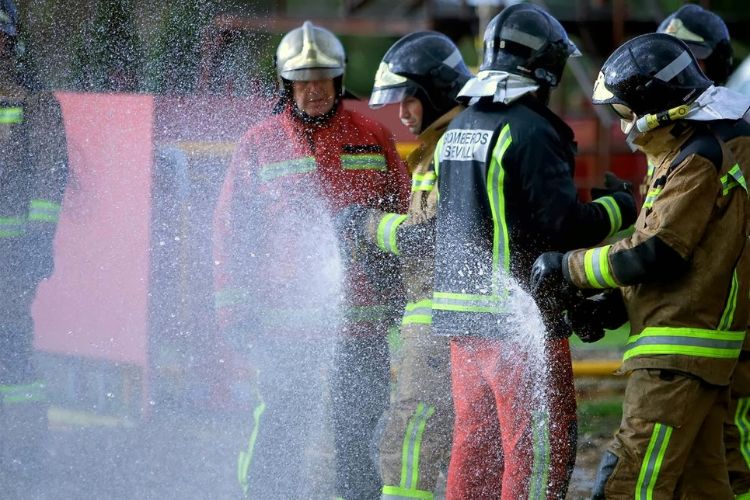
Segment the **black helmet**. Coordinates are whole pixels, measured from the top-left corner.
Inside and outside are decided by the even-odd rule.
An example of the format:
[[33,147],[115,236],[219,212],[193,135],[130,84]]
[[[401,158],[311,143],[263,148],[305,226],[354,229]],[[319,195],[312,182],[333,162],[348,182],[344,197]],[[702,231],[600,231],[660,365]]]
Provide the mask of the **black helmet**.
[[545,86],[553,87],[558,84],[568,57],[581,55],[576,46],[570,41],[564,28],[554,17],[536,6],[528,4],[517,4],[506,8],[491,20],[484,33],[484,59],[479,71],[500,70],[528,77]]
[[370,107],[375,108],[388,104],[401,102],[405,96],[416,96],[422,103],[426,114],[423,128],[456,105],[456,97],[461,88],[472,76],[455,44],[445,35],[430,31],[410,33],[398,40],[384,55],[376,75],[373,90],[369,102]]
[[727,27],[721,17],[695,4],[686,4],[667,18],[657,27],[657,32],[670,34],[684,41],[692,51],[697,60],[703,60],[706,75],[718,84],[723,84],[731,73],[733,52]]
[[691,102],[713,83],[702,72],[695,58],[685,43],[673,36],[660,33],[652,33],[636,37],[628,41],[614,51],[604,63],[594,87],[593,96],[593,104],[621,104],[627,106],[638,116],[664,111]]
[[17,24],[18,26],[18,14],[16,6],[12,0],[0,0],[0,32],[12,38],[16,38],[18,35]]

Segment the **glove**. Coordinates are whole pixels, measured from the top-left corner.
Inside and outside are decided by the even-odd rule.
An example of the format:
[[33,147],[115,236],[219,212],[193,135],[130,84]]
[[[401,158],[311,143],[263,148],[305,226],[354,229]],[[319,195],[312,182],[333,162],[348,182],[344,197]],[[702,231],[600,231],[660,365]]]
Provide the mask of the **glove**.
[[356,204],[351,204],[344,208],[333,219],[334,229],[342,244],[355,248],[361,245],[365,238],[365,226],[367,218],[370,212],[369,208]]
[[634,195],[634,189],[632,183],[618,177],[611,172],[605,172],[604,188],[591,188],[591,196],[593,200],[606,196],[611,196],[617,204],[620,210],[622,217],[622,222],[619,229],[624,229],[629,227],[635,223],[637,216],[637,210]]
[[570,283],[564,278],[562,268],[563,254],[558,252],[546,252],[537,258],[532,268],[530,284],[531,288],[531,294],[540,310],[547,333],[548,338],[556,339],[569,337],[571,333],[569,326],[565,322],[564,313],[573,297],[579,293],[577,288]]
[[612,195],[618,192],[633,194],[633,187],[632,183],[618,177],[613,172],[605,172],[604,187],[602,188],[592,188],[591,193],[592,199],[595,199],[604,196]]
[[585,298],[580,296],[569,305],[566,316],[566,321],[576,335],[584,342],[588,343],[595,342],[603,338],[606,329],[614,329],[625,323],[628,319],[621,293],[617,290],[610,290],[590,297]]

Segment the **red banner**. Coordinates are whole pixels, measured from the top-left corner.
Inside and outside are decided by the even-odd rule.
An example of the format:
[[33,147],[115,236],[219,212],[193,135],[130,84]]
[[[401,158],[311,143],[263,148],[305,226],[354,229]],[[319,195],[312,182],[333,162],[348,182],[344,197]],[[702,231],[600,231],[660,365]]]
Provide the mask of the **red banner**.
[[35,325],[35,347],[43,351],[109,360],[147,366],[149,248],[151,203],[153,114],[153,96],[58,93],[62,107],[68,143],[70,174],[55,242],[55,271],[49,279],[40,285],[33,309]]

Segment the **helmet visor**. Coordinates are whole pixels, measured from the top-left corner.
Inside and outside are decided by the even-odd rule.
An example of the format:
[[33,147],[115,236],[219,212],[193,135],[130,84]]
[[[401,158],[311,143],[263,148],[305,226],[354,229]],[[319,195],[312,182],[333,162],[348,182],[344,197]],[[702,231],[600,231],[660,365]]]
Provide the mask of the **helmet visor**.
[[280,72],[280,76],[286,80],[295,81],[312,81],[332,79],[337,77],[343,75],[343,68],[319,68],[305,68],[284,70]]
[[382,107],[387,104],[398,103],[408,95],[413,95],[413,91],[409,94],[411,85],[408,79],[391,71],[389,64],[382,60],[375,76],[374,88],[368,105],[372,108]]
[[373,89],[369,102],[369,107],[375,109],[376,109],[388,104],[394,104],[402,102],[407,97],[415,95],[416,91],[416,87],[409,85],[403,85],[398,87],[376,88]]

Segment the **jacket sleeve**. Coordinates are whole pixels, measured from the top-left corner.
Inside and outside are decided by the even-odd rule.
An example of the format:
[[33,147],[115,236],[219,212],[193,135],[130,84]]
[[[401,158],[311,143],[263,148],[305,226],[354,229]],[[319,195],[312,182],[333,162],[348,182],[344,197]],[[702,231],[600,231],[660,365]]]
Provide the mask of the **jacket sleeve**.
[[687,269],[694,250],[702,239],[714,209],[721,187],[717,180],[716,168],[713,163],[699,156],[692,155],[674,169],[656,198],[651,200],[650,205],[642,210],[634,234],[613,244],[586,250],[577,250],[567,253],[563,260],[563,273],[568,280],[580,288],[609,288],[634,285],[647,282],[670,280]]
[[239,257],[252,255],[254,249],[250,246],[255,242],[250,242],[252,222],[249,218],[254,208],[248,205],[253,197],[249,192],[249,184],[245,179],[250,158],[251,147],[246,140],[242,140],[238,145],[229,167],[222,186],[214,216],[214,236],[213,240],[215,308],[219,325],[224,330],[240,320],[240,312],[249,300],[248,290],[243,286],[250,282],[246,278],[254,271]]
[[53,242],[57,227],[62,201],[68,178],[68,164],[67,145],[61,109],[57,100],[52,93],[41,93],[33,96],[29,99],[24,118],[28,143],[29,187],[28,198],[28,219],[26,227],[32,278],[37,280],[50,276],[54,266],[54,255]]
[[[518,141],[511,134],[512,140],[509,150],[510,160],[518,167],[520,186],[524,193],[530,217],[537,230],[549,237],[556,248],[562,251],[596,244],[631,224],[635,218],[635,209],[630,196],[624,193],[603,197],[589,203],[582,203],[578,198],[569,165],[558,136],[550,127],[535,127],[531,132],[521,134]],[[497,146],[493,153],[494,161],[502,162],[501,150]]]
[[435,235],[435,215],[418,221],[409,213],[404,214],[385,212],[372,208],[365,223],[365,236],[368,242],[385,252],[399,256],[424,256],[426,251],[432,251]]

